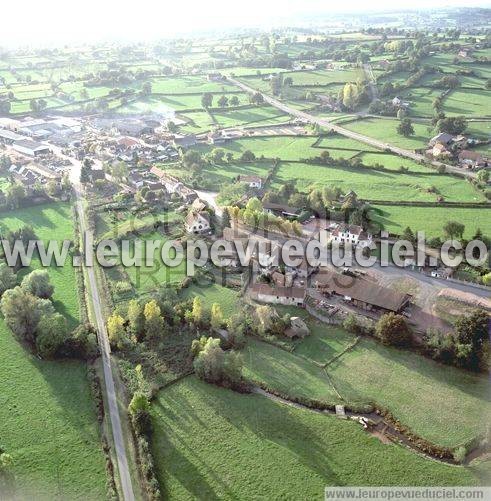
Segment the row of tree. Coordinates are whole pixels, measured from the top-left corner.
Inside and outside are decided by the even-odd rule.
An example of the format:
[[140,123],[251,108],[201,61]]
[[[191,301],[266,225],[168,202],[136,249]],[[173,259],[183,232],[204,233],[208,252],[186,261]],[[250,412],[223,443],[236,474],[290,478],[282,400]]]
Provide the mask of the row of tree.
[[266,212],[261,201],[256,197],[252,197],[248,201],[244,209],[236,206],[228,208],[230,216],[233,220],[242,222],[244,224],[265,230],[269,230],[297,236],[302,234],[302,227],[298,221],[290,221]]
[[[218,107],[223,108],[230,106],[234,107],[239,106],[240,102],[238,95],[233,95],[230,97],[224,94],[218,98],[217,103]],[[201,100],[201,104],[203,108],[208,109],[213,107],[214,94],[210,93],[211,92],[207,92],[202,95]]]

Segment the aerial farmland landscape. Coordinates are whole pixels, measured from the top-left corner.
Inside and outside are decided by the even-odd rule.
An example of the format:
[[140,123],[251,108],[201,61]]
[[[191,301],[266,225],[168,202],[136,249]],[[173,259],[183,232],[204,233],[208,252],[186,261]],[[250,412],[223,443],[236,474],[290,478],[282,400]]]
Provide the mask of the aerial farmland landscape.
[[60,3],[5,6],[0,58],[0,500],[313,500],[336,499],[491,499],[491,261],[491,5],[477,2],[355,2],[344,9],[318,0],[262,3],[252,0],[243,12],[221,0],[167,6],[144,2],[128,11],[111,0],[101,5],[91,0],[82,6]]

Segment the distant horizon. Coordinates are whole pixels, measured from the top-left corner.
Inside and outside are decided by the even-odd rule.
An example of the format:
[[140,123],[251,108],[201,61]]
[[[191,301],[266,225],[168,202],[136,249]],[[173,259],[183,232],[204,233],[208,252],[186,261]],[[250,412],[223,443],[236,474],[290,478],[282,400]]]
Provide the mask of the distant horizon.
[[272,29],[293,26],[317,26],[321,23],[329,21],[328,16],[353,16],[358,21],[359,15],[368,13],[379,14],[457,9],[491,9],[491,2],[472,1],[464,5],[461,0],[437,0],[429,4],[424,0],[419,0],[394,6],[390,0],[375,0],[369,8],[360,0],[349,3],[351,7],[326,5],[320,0],[299,1],[295,0],[284,6],[277,0],[266,3],[256,0],[250,0],[243,12],[233,11],[225,0],[213,0],[204,4],[195,0],[189,0],[170,6],[154,5],[148,0],[138,3],[138,9],[125,10],[113,0],[102,3],[89,0],[76,10],[68,10],[66,4],[58,0],[51,1],[48,6],[29,0],[20,5],[3,5],[5,24],[2,28],[0,47],[42,47],[66,44],[121,42],[149,42],[182,36],[230,32],[242,29]]

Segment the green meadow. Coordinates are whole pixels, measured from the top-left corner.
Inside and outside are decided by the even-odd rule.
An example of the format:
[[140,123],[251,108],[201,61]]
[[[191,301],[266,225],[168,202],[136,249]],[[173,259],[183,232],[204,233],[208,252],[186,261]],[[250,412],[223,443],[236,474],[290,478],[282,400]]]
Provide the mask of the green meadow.
[[217,303],[221,306],[225,319],[236,312],[239,301],[239,296],[238,292],[217,283],[208,284],[210,283],[201,284],[197,283],[180,290],[182,299],[188,299],[196,297],[200,297],[204,306],[209,309],[210,309],[213,303]]
[[372,208],[371,218],[383,228],[392,233],[397,234],[401,234],[408,225],[415,231],[425,231],[427,236],[434,237],[444,237],[443,227],[450,220],[457,221],[465,225],[464,238],[471,238],[479,227],[485,234],[489,226],[489,222],[491,215],[491,209],[487,208],[465,208],[431,207],[431,217],[429,217],[428,208],[424,207],[413,207],[390,205],[377,206],[375,203]]
[[396,444],[384,445],[376,438],[366,433],[359,424],[278,403],[258,395],[244,395],[209,385],[191,376],[162,391],[152,406],[152,420],[154,428],[153,449],[159,483],[166,499],[321,499],[325,486],[346,485],[473,485],[479,482],[477,469],[449,466],[423,458]]
[[405,137],[397,133],[397,126],[399,121],[395,119],[379,118],[366,118],[342,125],[348,129],[385,142],[390,145],[408,149],[412,149],[425,148],[428,141],[434,134],[429,130],[427,125],[413,122],[413,127],[415,131],[415,135],[409,137]]
[[[405,425],[421,436],[437,444],[456,447],[467,442],[485,431],[485,422],[491,415],[490,382],[484,377],[439,364],[410,352],[384,346],[376,341],[362,339],[356,346],[332,362],[332,357],[342,352],[355,338],[336,329],[324,326],[297,344],[292,354],[269,344],[250,339],[244,353],[245,375],[253,380],[266,382],[269,387],[289,395],[312,398],[331,403],[377,404],[388,409]],[[326,371],[317,364],[329,362]],[[462,411],[455,413],[456,407]]]
[[[3,447],[13,458],[13,472],[16,478],[16,495],[21,499],[42,499],[50,500],[58,497],[66,499],[100,499],[105,496],[106,482],[105,463],[101,445],[95,411],[86,374],[86,364],[79,362],[41,361],[20,344],[1,320],[0,325],[0,352],[2,356],[0,367],[0,420],[2,424],[0,438]],[[73,239],[73,218],[70,205],[65,203],[55,203],[12,211],[0,217],[0,231],[17,229],[27,224],[32,225],[38,238],[46,241],[50,239]],[[61,268],[52,267],[48,269],[52,283],[55,287],[54,307],[67,318],[72,328],[79,322],[79,309],[74,270],[70,263]],[[34,260],[31,268],[19,271],[19,280],[32,269],[40,266],[39,260]]]
[[282,162],[271,184],[277,188],[286,182],[294,182],[299,190],[306,191],[312,186],[338,186],[344,191],[354,190],[362,198],[367,199],[395,201],[419,201],[436,202],[437,198],[441,196],[446,200],[469,202],[476,202],[485,201],[484,195],[478,191],[469,183],[457,177],[441,175],[434,171],[405,173],[396,171],[390,172],[367,168],[337,167],[288,162]]

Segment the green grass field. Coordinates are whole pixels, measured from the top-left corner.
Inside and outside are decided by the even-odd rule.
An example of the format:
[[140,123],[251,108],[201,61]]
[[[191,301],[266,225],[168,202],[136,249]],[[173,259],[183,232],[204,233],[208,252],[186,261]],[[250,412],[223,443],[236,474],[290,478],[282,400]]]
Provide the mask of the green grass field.
[[[248,150],[253,151],[257,158],[263,155],[267,158],[279,158],[283,160],[298,160],[302,158],[308,158],[319,155],[323,150],[311,147],[317,139],[316,137],[274,136],[268,137],[263,137],[244,138],[231,141],[219,146],[225,150],[232,152],[236,157],[240,156],[244,151]],[[215,146],[205,146],[198,148],[205,152],[210,151]]]
[[56,498],[98,500],[104,498],[106,478],[104,459],[100,442],[94,406],[87,381],[85,364],[77,362],[50,362],[42,361],[28,354],[0,320],[0,349],[2,360],[0,367],[0,400],[1,444],[13,458],[13,472],[16,477],[16,494],[19,499],[30,499],[51,500]]
[[[240,175],[257,175],[263,178],[267,178],[268,170],[273,167],[271,162],[251,162],[253,163],[241,164],[223,164],[217,165],[205,164],[202,171],[204,178],[208,183],[211,186],[215,188],[226,182],[230,182],[235,179]],[[182,177],[183,173],[183,169],[175,169],[171,171],[167,169],[173,176]]]
[[239,76],[249,75],[256,76],[258,72],[261,74],[267,74],[285,72],[286,70],[282,68],[260,68],[238,67],[234,67],[230,68],[226,68],[220,71],[222,74],[229,75],[233,74],[238,77]]
[[[23,99],[25,100],[12,101],[11,106],[11,110],[10,110],[12,114],[22,113],[26,113],[31,111],[30,104],[30,99]],[[47,97],[46,99],[47,105],[47,109],[57,108],[66,104],[68,102],[52,97]]]
[[401,166],[408,168],[410,173],[433,173],[435,171],[410,159],[392,154],[384,153],[365,153],[361,155],[361,157],[363,164],[368,165],[381,164],[387,169],[398,171]]
[[425,148],[429,139],[433,134],[429,131],[427,125],[416,123],[412,124],[416,134],[407,138],[398,134],[396,129],[399,121],[394,119],[376,118],[368,118],[359,120],[343,125],[345,128],[385,142],[385,143],[403,148],[412,149]]
[[378,200],[399,201],[409,201],[414,200],[421,201],[436,202],[438,195],[447,200],[472,202],[477,201],[485,201],[484,195],[478,191],[470,184],[456,177],[440,175],[434,171],[401,173],[402,172],[383,172],[372,169],[347,168],[284,162],[280,166],[273,180],[273,186],[278,188],[286,182],[294,181],[299,190],[306,192],[311,185],[324,186],[338,186],[344,191],[354,190],[361,198]]
[[194,112],[180,112],[179,118],[185,119],[187,123],[179,126],[180,130],[187,133],[199,133],[208,131],[212,129],[214,122],[212,116],[206,111],[198,111]]
[[478,483],[477,472],[470,468],[457,468],[427,460],[398,445],[385,445],[362,430],[361,426],[356,423],[286,406],[257,395],[243,395],[215,387],[190,377],[161,392],[152,407],[154,430],[153,449],[160,485],[166,499],[321,499],[326,485],[472,485]]
[[[348,150],[370,152],[375,152],[380,151],[364,143],[359,142],[353,139],[343,136],[339,134],[331,134],[326,136],[321,137],[319,141],[315,143],[315,148],[328,149],[332,155],[335,150],[332,148],[337,149]],[[317,153],[320,154],[321,150]]]
[[[99,499],[105,495],[105,485],[106,477],[95,412],[85,373],[85,364],[77,362],[51,362],[41,361],[31,355],[14,338],[2,321],[0,325],[0,350],[2,357],[0,368],[0,400],[1,443],[13,457],[19,498],[53,499],[57,497],[68,499]],[[0,230],[16,229],[30,223],[38,236],[41,240],[73,238],[73,219],[70,205],[66,203],[55,203],[10,212],[0,218]],[[55,308],[67,318],[72,328],[79,322],[79,310],[74,270],[70,263],[61,268],[49,268],[50,278],[55,287],[54,300]],[[18,274],[19,280],[32,269],[40,266],[39,260],[34,260],[30,268],[22,270]]]
[[452,91],[444,100],[443,110],[447,116],[463,115],[466,116],[487,117],[491,115],[491,107],[489,95],[489,91],[482,89],[465,89]]
[[[322,369],[317,366],[310,361],[268,344],[254,340],[249,340],[246,348],[243,353],[245,367],[244,372],[245,377],[253,380],[265,382],[270,387],[290,395],[316,399],[331,403],[342,403]],[[344,339],[339,335],[335,341],[322,341],[322,353],[326,355],[335,353],[343,344]],[[315,358],[309,347],[301,350],[305,356]],[[331,356],[326,356],[325,362]],[[319,354],[316,358],[324,356]]]
[[327,361],[346,347],[353,338],[339,330],[325,327],[299,343],[293,355],[261,341],[249,341],[244,356],[246,377],[266,382],[269,386],[291,395],[299,395],[323,400],[332,403],[340,402],[336,390],[346,402],[363,403],[375,403],[387,408],[404,424],[423,437],[442,445],[458,446],[484,431],[486,419],[491,415],[490,384],[486,379],[451,367],[441,365],[415,354],[384,346],[375,341],[364,339],[354,348],[329,365],[327,369],[330,379],[322,369],[305,359],[309,358],[321,363]]
[[[285,91],[288,97],[291,96],[298,96],[305,97],[305,94],[309,92],[320,95],[337,95],[344,87],[344,83],[337,83],[333,82],[326,85],[317,85],[319,86],[312,85],[297,87],[292,87]],[[312,102],[310,106],[312,106],[316,103]]]
[[491,402],[490,383],[487,378],[436,363],[411,353],[382,346],[375,341],[363,340],[354,349],[344,355],[330,366],[329,371],[334,384],[343,397],[349,400],[375,401],[391,410],[401,422],[409,426],[417,433],[430,440],[443,445],[456,446],[467,442],[477,435],[485,431],[485,425],[491,417]]
[[[201,99],[203,94],[194,94],[184,93],[182,94],[172,94],[166,95],[158,94],[145,98],[140,99],[122,107],[119,111],[130,113],[140,113],[148,111],[159,112],[168,112],[172,110],[179,112],[186,110],[194,110],[202,108]],[[241,93],[225,94],[229,97],[236,96],[239,100],[239,104],[242,105],[248,104],[247,96]],[[214,95],[214,107],[218,99],[222,94],[218,93]]]
[[268,106],[263,106],[259,107],[233,110],[227,110],[226,108],[222,111],[212,111],[212,115],[216,123],[221,127],[233,127],[241,125],[252,124],[263,125],[287,122],[290,118],[275,108]]
[[393,84],[403,84],[407,79],[410,75],[410,71],[403,71],[394,73],[386,74],[382,71],[378,76],[377,74],[378,72],[374,73],[377,75],[377,84],[381,86],[382,85],[387,82],[391,82]]
[[491,214],[491,209],[482,209],[435,207],[430,208],[422,207],[386,206],[380,206],[374,205],[371,217],[385,229],[392,233],[401,234],[408,225],[415,231],[425,231],[427,235],[432,237],[443,236],[443,226],[450,220],[455,220],[465,225],[464,238],[471,238],[479,227],[486,234]]
[[261,92],[271,92],[271,84],[269,79],[265,76],[240,76],[238,79],[247,85]]
[[117,238],[133,232],[138,232],[150,226],[160,222],[167,223],[177,226],[182,222],[180,215],[172,211],[165,211],[138,213],[126,209],[120,211],[112,216],[107,212],[98,214],[96,229],[96,235],[100,240],[104,239]]
[[[144,258],[137,259],[134,254],[135,250],[133,244],[128,252],[122,252],[122,258],[125,259],[135,257],[136,265],[124,268],[130,278],[132,284],[138,292],[146,292],[156,289],[161,285],[167,283],[177,284],[186,276],[186,272],[185,259],[178,267],[170,267],[165,264],[161,257],[161,249],[165,242],[173,239],[160,233],[154,232],[139,238],[141,241],[142,256],[144,256],[144,245],[145,241],[154,241],[159,242],[159,248],[154,251],[154,260],[152,266],[146,266]],[[177,257],[174,251],[170,258]]]
[[211,309],[212,303],[217,303],[221,306],[225,319],[236,312],[239,299],[238,292],[216,283],[210,284],[193,284],[190,286],[181,290],[181,297],[185,299],[197,297],[200,297],[205,308]]
[[173,107],[174,100],[161,97],[162,96],[151,96],[146,98],[137,100],[122,106],[118,107],[117,112],[123,114],[152,113],[150,112],[158,113],[169,113],[178,108]]
[[491,121],[469,121],[466,131],[466,134],[468,134],[472,137],[484,140],[487,140],[491,138]]
[[[15,210],[0,216],[0,231],[15,230],[29,224],[34,228],[37,237],[45,242],[49,240],[57,240],[61,243],[64,239],[73,240],[73,219],[71,206],[67,203],[53,203],[44,205]],[[72,327],[79,322],[79,302],[75,285],[75,272],[69,258],[64,267],[48,267],[51,281],[55,288],[53,298],[56,309],[66,317]],[[34,258],[30,267],[19,272],[19,279],[32,270],[41,266],[38,258]]]
[[302,71],[288,72],[283,74],[284,78],[290,77],[293,81],[293,85],[298,86],[312,86],[327,85],[333,83],[338,83],[355,82],[364,75],[360,69],[355,68],[353,69],[349,68],[347,69],[321,70],[309,71]]
[[228,90],[236,90],[236,88],[224,82],[219,82],[207,81],[206,77],[202,76],[191,76],[186,76],[170,77],[164,78],[160,77],[151,79],[152,92],[156,94],[179,94],[192,93],[215,92],[225,92]]
[[416,87],[405,90],[401,95],[401,96],[410,103],[409,112],[410,115],[425,117],[431,117],[433,114],[433,109],[432,104],[433,100],[441,95],[442,91],[438,89],[425,88],[421,87]]

